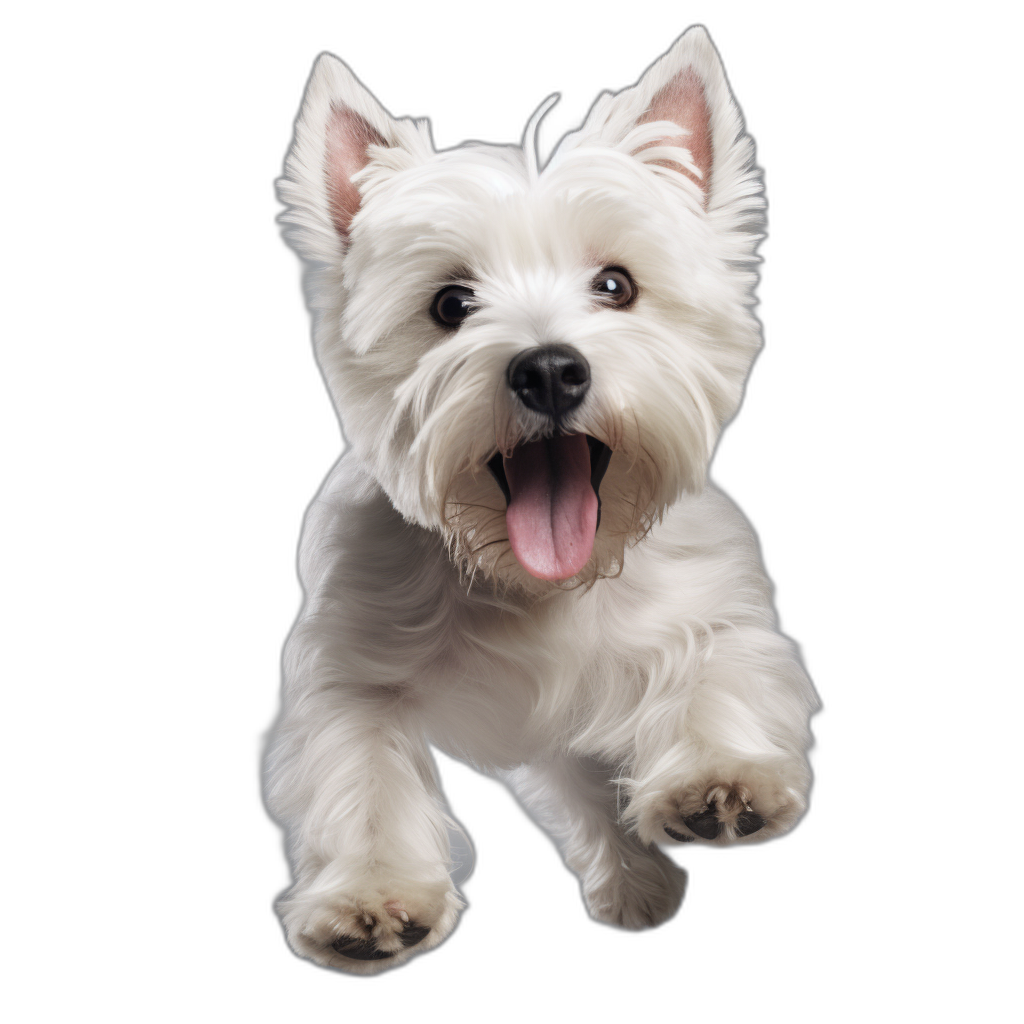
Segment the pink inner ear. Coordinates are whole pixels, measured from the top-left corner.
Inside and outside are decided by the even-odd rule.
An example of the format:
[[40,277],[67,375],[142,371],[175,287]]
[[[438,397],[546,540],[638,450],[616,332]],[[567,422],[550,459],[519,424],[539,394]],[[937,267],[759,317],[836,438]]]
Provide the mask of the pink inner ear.
[[[678,146],[689,149],[693,162],[702,173],[700,180],[684,167],[680,170],[699,185],[704,193],[706,206],[710,188],[710,177],[713,159],[710,113],[703,84],[691,67],[679,73],[655,95],[648,109],[640,119],[640,123],[648,123],[656,121],[670,121],[689,130],[690,135],[666,137],[661,143],[653,143],[641,148],[662,144]],[[666,162],[654,161],[668,166]]]
[[383,138],[364,118],[349,108],[333,108],[327,127],[326,173],[331,215],[335,228],[343,238],[347,237],[352,218],[359,209],[360,199],[359,191],[351,180],[352,176],[367,165],[369,158],[366,152],[368,145],[385,145]]

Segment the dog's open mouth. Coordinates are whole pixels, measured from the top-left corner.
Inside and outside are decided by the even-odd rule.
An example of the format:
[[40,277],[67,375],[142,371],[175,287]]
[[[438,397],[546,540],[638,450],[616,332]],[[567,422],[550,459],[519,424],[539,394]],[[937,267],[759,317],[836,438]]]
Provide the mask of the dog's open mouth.
[[487,464],[507,500],[506,523],[510,544],[518,561],[531,575],[544,580],[564,580],[576,575],[590,559],[600,518],[599,487],[610,462],[611,450],[599,440],[584,434],[568,434],[539,440],[516,447],[508,458],[498,452]]

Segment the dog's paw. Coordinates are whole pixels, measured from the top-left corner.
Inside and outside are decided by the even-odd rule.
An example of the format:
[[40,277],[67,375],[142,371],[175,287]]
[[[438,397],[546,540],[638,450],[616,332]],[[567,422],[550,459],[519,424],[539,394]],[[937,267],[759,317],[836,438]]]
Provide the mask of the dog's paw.
[[373,973],[402,963],[415,953],[422,952],[439,944],[454,927],[462,903],[451,884],[415,884],[375,880],[342,892],[294,891],[282,901],[281,912],[289,943],[298,954],[325,965],[357,973]]
[[331,942],[332,949],[344,958],[360,961],[374,961],[391,959],[399,952],[417,945],[431,933],[431,927],[414,922],[398,900],[386,902],[384,915],[362,908],[354,915],[349,908],[348,920],[342,925],[335,928],[340,935]]
[[686,886],[686,873],[654,846],[624,854],[610,870],[585,876],[582,881],[584,898],[591,916],[597,920],[628,929],[641,929],[658,925],[672,917],[679,908]]
[[656,833],[658,825],[666,837],[682,843],[700,840],[723,843],[752,839],[760,840],[784,832],[796,822],[804,808],[804,799],[799,791],[765,775],[752,774],[748,777],[731,776],[726,780],[712,779],[685,786],[667,795],[655,805],[647,831]]

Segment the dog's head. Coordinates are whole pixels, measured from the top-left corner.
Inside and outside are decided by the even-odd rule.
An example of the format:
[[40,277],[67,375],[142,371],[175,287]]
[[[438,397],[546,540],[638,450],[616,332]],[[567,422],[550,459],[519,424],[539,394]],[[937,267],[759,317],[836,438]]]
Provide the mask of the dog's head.
[[350,442],[405,518],[442,533],[462,568],[536,589],[545,581],[586,582],[618,571],[625,552],[684,491],[700,489],[721,426],[734,412],[760,336],[751,308],[752,269],[763,204],[753,151],[715,51],[703,29],[689,30],[631,89],[600,96],[580,130],[564,138],[542,169],[533,148],[536,116],[521,147],[471,144],[436,153],[426,123],[391,118],[339,60],[324,54],[313,71],[280,187],[291,242],[310,263],[308,282],[318,354]]

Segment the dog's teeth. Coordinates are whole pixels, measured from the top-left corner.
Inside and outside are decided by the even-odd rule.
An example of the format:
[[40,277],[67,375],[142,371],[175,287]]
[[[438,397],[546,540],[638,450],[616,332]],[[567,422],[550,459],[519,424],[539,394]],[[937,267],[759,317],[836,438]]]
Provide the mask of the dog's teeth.
[[398,913],[400,917],[404,923],[409,923],[410,919],[408,913],[403,910]]

